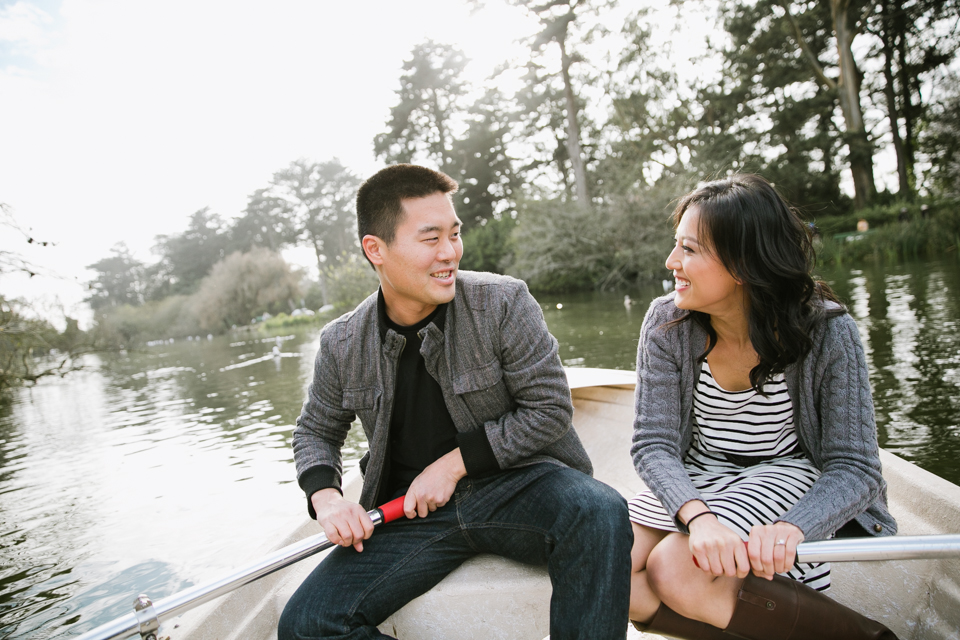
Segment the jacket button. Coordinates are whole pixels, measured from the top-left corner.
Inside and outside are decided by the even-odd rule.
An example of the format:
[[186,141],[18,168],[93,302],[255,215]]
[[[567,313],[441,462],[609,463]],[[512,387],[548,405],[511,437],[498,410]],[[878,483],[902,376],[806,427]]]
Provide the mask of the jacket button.
[[769,611],[770,610],[774,609],[775,606],[773,602],[769,601],[766,602],[766,607]]
[[873,528],[875,532],[879,533],[882,532],[883,528],[881,524],[877,523],[878,524],[875,524]]

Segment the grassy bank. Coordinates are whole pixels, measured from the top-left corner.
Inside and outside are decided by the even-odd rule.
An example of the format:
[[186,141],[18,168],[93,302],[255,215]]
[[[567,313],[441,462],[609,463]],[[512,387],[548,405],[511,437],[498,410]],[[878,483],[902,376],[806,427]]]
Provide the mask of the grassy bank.
[[[924,215],[919,204],[906,206],[906,212],[901,212],[902,205],[895,205],[863,211],[858,214],[817,220],[816,224],[820,234],[818,245],[818,263],[825,265],[849,264],[866,261],[896,261],[905,259],[941,257],[960,254],[960,203],[947,201],[931,204]],[[869,223],[869,230],[864,233],[856,233],[857,223],[861,218]]]

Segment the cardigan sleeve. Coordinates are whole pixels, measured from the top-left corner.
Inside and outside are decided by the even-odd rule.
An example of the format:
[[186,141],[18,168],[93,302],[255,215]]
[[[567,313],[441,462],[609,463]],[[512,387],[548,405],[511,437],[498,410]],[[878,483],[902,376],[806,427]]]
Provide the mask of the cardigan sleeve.
[[823,539],[863,512],[882,496],[885,485],[882,476],[873,403],[865,355],[855,321],[845,314],[826,321],[824,338],[817,353],[811,353],[807,358],[818,358],[813,367],[804,367],[808,374],[799,393],[812,393],[817,400],[816,409],[819,419],[819,459],[813,461],[821,469],[821,476],[792,508],[779,519],[800,527],[808,540]]
[[637,383],[635,393],[635,417],[631,453],[638,474],[676,522],[682,532],[686,529],[677,519],[676,514],[685,502],[702,498],[691,481],[683,465],[683,424],[681,392],[683,354],[679,326],[664,326],[676,315],[670,311],[675,308],[670,298],[659,298],[652,303],[642,325],[637,357]]

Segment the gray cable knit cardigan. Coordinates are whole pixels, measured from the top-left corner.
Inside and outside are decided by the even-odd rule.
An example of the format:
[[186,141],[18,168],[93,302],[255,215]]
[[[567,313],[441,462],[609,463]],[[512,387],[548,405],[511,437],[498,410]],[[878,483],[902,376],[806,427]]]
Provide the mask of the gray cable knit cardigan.
[[[809,490],[781,519],[800,527],[807,540],[824,539],[854,517],[871,535],[894,535],[897,525],[886,506],[886,483],[882,477],[873,406],[866,360],[855,322],[847,313],[825,319],[812,333],[813,348],[804,360],[786,368],[785,376],[794,411],[794,422],[801,448],[822,475]],[[686,313],[675,306],[672,294],[653,300],[642,326],[638,351],[634,433],[631,453],[638,473],[674,519],[682,504],[701,498],[681,463],[692,443],[694,389],[702,368],[697,360],[706,347],[707,335],[694,321],[665,326]]]

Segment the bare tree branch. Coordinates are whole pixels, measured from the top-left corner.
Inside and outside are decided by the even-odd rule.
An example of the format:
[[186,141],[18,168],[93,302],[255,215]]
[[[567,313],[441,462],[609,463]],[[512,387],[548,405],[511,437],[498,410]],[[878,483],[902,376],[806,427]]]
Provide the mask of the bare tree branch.
[[826,75],[819,60],[810,48],[803,34],[799,24],[790,11],[790,0],[777,0],[777,3],[784,9],[786,16],[794,31],[795,37],[802,52],[812,67],[816,75],[822,83],[832,90],[837,90],[837,83]]

